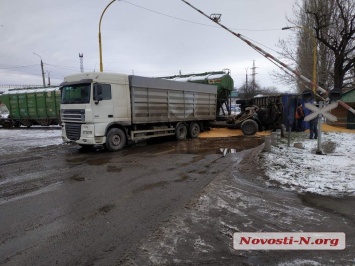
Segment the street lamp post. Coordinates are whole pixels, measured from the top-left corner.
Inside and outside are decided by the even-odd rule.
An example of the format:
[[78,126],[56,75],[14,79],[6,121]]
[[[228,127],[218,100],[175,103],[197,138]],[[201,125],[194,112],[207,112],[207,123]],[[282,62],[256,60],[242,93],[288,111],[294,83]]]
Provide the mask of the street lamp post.
[[108,8],[112,3],[116,1],[117,0],[114,0],[110,2],[103,11],[100,18],[99,25],[99,35],[98,33],[99,41],[99,47],[100,63],[100,72],[103,72],[103,68],[102,55],[102,50],[101,33],[101,22],[104,14]]
[[43,64],[43,60],[42,60],[41,56],[34,52],[32,53],[36,55],[39,57],[40,57],[41,61],[41,68],[42,74],[43,86],[45,89],[45,76]]
[[299,28],[304,30],[308,32],[309,34],[313,39],[313,68],[312,89],[314,94],[316,93],[317,81],[317,40],[313,35],[312,33],[307,27],[303,26],[295,26],[293,27],[286,27],[282,28],[282,30],[286,30],[295,28]]

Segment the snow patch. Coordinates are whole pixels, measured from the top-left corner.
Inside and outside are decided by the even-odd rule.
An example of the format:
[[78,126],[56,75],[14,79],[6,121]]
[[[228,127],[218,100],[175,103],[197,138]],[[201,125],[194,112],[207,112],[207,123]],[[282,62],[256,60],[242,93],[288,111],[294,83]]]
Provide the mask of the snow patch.
[[279,266],[320,266],[321,264],[313,260],[295,260],[291,262],[284,262],[277,265]]
[[261,160],[266,175],[270,180],[278,182],[280,186],[289,190],[314,193],[324,195],[334,196],[347,195],[355,195],[355,174],[354,169],[355,165],[353,157],[355,153],[355,135],[348,133],[324,133],[322,137],[322,149],[327,155],[319,155],[315,154],[317,147],[317,140],[303,139],[304,149],[299,149],[292,147],[287,147],[287,143],[283,143],[276,147],[272,147],[272,153],[262,153]]

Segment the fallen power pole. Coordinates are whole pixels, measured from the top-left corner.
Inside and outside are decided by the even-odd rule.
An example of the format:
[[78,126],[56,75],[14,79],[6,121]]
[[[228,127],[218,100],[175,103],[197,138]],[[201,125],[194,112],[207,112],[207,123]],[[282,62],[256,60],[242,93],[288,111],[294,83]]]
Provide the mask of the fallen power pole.
[[[243,41],[248,45],[265,57],[270,61],[281,69],[285,71],[289,71],[288,74],[299,79],[303,81],[309,86],[312,87],[310,88],[316,87],[318,91],[322,94],[328,95],[327,94],[327,90],[314,83],[306,77],[297,71],[293,69],[286,64],[279,60],[256,45],[251,42],[240,34],[233,31],[228,28],[219,22],[219,17],[221,16],[212,16],[214,15],[209,16],[186,1],[184,0],[180,0],[194,9],[201,14],[220,26],[221,27],[229,32]],[[338,103],[354,114],[355,114],[355,110],[345,103],[339,100]]]

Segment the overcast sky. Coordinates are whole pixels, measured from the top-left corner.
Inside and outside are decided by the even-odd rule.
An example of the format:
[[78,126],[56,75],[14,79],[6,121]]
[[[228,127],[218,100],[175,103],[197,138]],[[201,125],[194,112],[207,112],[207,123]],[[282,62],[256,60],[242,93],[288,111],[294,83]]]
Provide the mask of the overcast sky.
[[[113,3],[104,14],[101,26],[104,71],[147,76],[162,76],[193,73],[230,69],[236,87],[240,87],[245,79],[246,67],[250,75],[254,59],[257,69],[256,79],[262,87],[276,86],[282,89],[282,85],[274,84],[269,73],[277,67],[236,37],[218,26],[197,12],[180,0],[121,0]],[[0,85],[17,84],[42,84],[40,61],[42,57],[47,78],[49,72],[52,84],[59,84],[65,75],[80,73],[79,53],[83,53],[84,71],[100,71],[98,37],[99,19],[104,9],[112,0],[30,0],[0,0]],[[222,13],[221,23],[255,42],[270,53],[276,55],[278,41],[292,34],[291,30],[282,32],[281,28],[287,25],[286,16],[292,17],[293,0],[189,0],[189,2],[209,15],[213,13]]]

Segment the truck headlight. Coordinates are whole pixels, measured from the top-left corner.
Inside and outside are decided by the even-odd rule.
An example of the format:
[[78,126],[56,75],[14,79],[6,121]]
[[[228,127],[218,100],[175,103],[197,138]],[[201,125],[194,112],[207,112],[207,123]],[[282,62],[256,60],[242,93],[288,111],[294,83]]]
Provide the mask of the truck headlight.
[[83,134],[87,135],[91,135],[92,133],[92,131],[83,131]]

